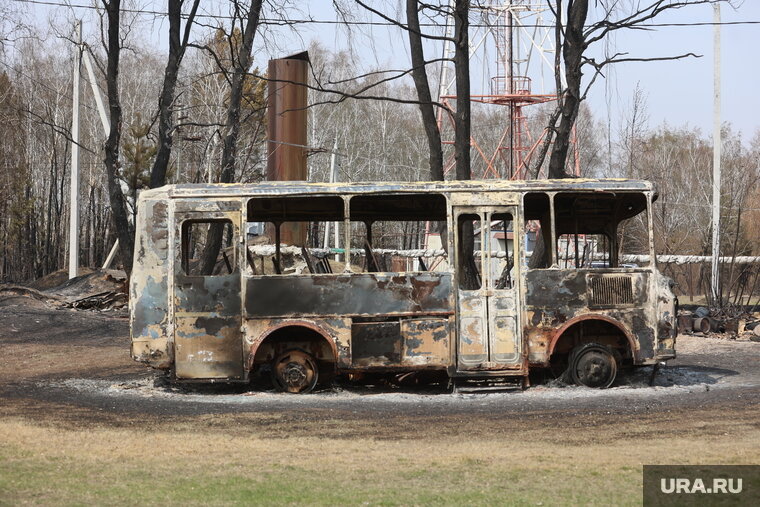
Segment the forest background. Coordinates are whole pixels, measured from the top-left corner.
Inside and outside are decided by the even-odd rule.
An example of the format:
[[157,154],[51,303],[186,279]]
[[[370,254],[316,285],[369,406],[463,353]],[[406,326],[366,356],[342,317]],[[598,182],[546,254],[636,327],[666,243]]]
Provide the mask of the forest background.
[[[296,2],[210,2],[193,10],[194,1],[177,1],[161,2],[38,2],[1,0],[0,11],[0,282],[23,282],[64,268],[67,262],[72,109],[72,71],[77,52],[74,31],[75,19],[83,19],[85,30],[83,49],[93,59],[98,85],[112,115],[116,90],[121,120],[106,137],[87,80],[83,76],[80,145],[81,266],[100,267],[120,232],[114,224],[113,192],[116,187],[127,220],[131,224],[138,192],[153,185],[157,157],[166,156],[164,183],[233,181],[260,182],[266,175],[266,60],[287,55],[296,46],[309,51],[312,78],[309,102],[308,180],[327,181],[333,144],[337,138],[340,181],[414,181],[431,179],[429,140],[420,112],[418,91],[410,78],[408,54],[402,64],[389,58],[362,20],[379,19],[361,2],[337,1],[325,4],[336,23],[321,27],[321,36],[308,28],[315,16]],[[674,117],[664,120],[648,106],[649,89],[636,84],[628,96],[620,97],[617,111],[595,109],[585,100],[575,110],[576,143],[582,176],[645,178],[656,182],[661,196],[654,218],[658,254],[710,255],[712,137],[700,127]],[[735,129],[728,117],[723,124],[722,255],[760,255],[760,130]],[[472,106],[470,129],[487,152],[494,150],[508,118],[507,108]],[[624,18],[637,2],[599,2],[587,17],[594,23]],[[539,138],[557,111],[555,102],[530,108],[528,128],[533,138]],[[435,39],[426,40],[430,89],[437,90],[440,67]],[[166,100],[166,78],[176,46],[170,39],[172,32],[184,51],[176,65],[176,87]],[[404,2],[371,2],[373,8],[405,25]],[[232,119],[238,130],[229,147],[235,75],[241,78],[238,116]],[[428,34],[444,33],[443,23],[431,16],[422,19]],[[117,89],[108,87],[115,46],[119,51]],[[486,174],[482,159],[471,153],[471,177]],[[117,138],[111,167],[114,183],[109,188],[109,143]],[[171,140],[169,154],[159,152],[168,135]],[[261,21],[249,26],[258,3]],[[469,10],[469,23],[477,24],[476,9]],[[675,93],[687,83],[666,83]],[[587,67],[583,87],[596,74]],[[444,128],[440,135],[447,139],[455,135]],[[653,63],[638,62],[645,73]],[[540,170],[547,175],[548,155]],[[443,145],[446,158],[454,148]],[[475,63],[471,75],[483,72]],[[249,43],[250,58],[242,58]],[[709,54],[701,65],[711,66]]]

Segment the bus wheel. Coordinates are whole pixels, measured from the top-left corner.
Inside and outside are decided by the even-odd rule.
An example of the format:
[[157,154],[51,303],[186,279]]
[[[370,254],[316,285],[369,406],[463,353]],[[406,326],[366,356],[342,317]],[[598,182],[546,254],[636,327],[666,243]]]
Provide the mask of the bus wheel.
[[312,355],[300,349],[292,349],[283,353],[275,359],[272,365],[272,371],[273,381],[278,390],[291,393],[307,393],[313,390],[317,383],[318,379],[318,369],[316,361]]
[[569,362],[570,375],[574,383],[588,387],[597,388],[607,388],[611,386],[616,378],[617,370],[617,362],[611,350],[606,346],[596,343],[586,343],[578,346],[573,350]]

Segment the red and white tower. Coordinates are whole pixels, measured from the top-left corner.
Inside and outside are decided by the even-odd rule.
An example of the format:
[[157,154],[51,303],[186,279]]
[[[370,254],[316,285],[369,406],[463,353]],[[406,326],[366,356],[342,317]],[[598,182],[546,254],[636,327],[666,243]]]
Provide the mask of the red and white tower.
[[[473,134],[471,145],[482,163],[472,165],[484,168],[480,172],[472,175],[478,178],[526,179],[530,177],[529,170],[535,152],[543,141],[544,133],[534,136],[528,128],[526,106],[553,101],[557,99],[554,58],[555,48],[555,20],[545,1],[531,0],[491,0],[472,4],[470,29],[471,87],[476,90],[480,87],[480,94],[470,96],[473,103],[507,108],[506,120],[498,128],[500,133],[497,144],[488,147]],[[456,102],[452,63],[444,59],[439,90],[439,100],[453,113]],[[438,122],[443,132],[453,116],[439,109]],[[444,42],[444,58],[453,59],[453,43]],[[449,38],[453,37],[453,23],[450,19],[446,29]],[[453,156],[446,161],[445,171],[450,170],[454,164]],[[564,87],[564,75],[560,74],[559,80]],[[479,85],[474,77],[482,73]],[[473,132],[477,132],[477,126],[473,123]],[[443,144],[454,144],[447,139]]]

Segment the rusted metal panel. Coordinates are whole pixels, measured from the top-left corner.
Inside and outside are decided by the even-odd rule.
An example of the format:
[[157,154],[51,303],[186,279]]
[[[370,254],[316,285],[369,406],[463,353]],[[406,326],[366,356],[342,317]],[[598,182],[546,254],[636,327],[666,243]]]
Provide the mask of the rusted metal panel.
[[489,192],[478,191],[474,188],[472,193],[461,193],[457,192],[451,194],[450,199],[451,204],[455,206],[503,206],[508,205],[515,206],[520,204],[520,194]]
[[168,201],[159,197],[155,199],[142,201],[141,212],[138,216],[136,226],[135,265],[139,267],[138,272],[130,280],[130,324],[132,339],[131,355],[134,359],[158,368],[169,368],[173,359],[169,341],[169,307],[168,294],[169,258],[169,218]]
[[347,273],[331,275],[307,276],[296,275],[251,277],[246,279],[246,294],[245,309],[247,318],[287,316],[294,317],[342,315],[387,315],[446,314],[452,313],[450,300],[451,290],[451,277],[449,273],[427,272],[410,274],[378,273]]
[[[581,269],[545,269],[528,271],[525,278],[526,286],[523,330],[529,345],[529,359],[531,364],[548,365],[551,344],[566,323],[579,318],[598,319],[616,323],[636,338],[637,346],[633,347],[634,361],[638,362],[653,357],[654,335],[655,324],[652,320],[649,308],[653,299],[650,286],[651,269],[643,269],[625,273],[611,270],[607,274]],[[631,297],[622,304],[594,304],[590,280],[602,276],[626,277],[630,280]]]
[[488,361],[487,344],[488,337],[487,322],[487,305],[484,298],[480,296],[479,291],[460,290],[458,292],[458,317],[459,321],[458,332],[458,369],[465,369],[476,368]]
[[268,102],[268,153],[267,176],[270,181],[299,180],[306,181],[307,107],[307,99],[308,89],[305,85],[308,80],[309,61],[307,51],[293,56],[269,61]]
[[434,366],[447,367],[451,362],[451,330],[448,319],[438,318],[422,318],[418,319],[405,319],[401,321],[400,330],[403,343],[403,350],[401,360],[401,365],[412,367],[429,367]]
[[491,355],[491,360],[500,365],[511,365],[519,362],[522,357],[522,351],[520,335],[517,325],[517,310],[515,302],[515,293],[511,290],[499,290],[493,292],[492,296],[488,298],[489,332]]
[[181,274],[176,275],[175,280],[174,303],[177,313],[199,314],[198,318],[208,314],[227,315],[240,315],[241,308],[240,287],[240,273],[234,273],[227,275],[205,276],[189,276]]
[[[348,368],[351,364],[351,319],[347,318],[296,319],[290,318],[276,318],[274,319],[247,319],[244,323],[246,370],[251,370],[254,366],[254,359],[261,345],[266,339],[279,330],[304,328],[315,332],[324,337],[330,348],[330,354],[334,359],[338,368]],[[292,347],[298,338],[294,333],[294,343],[284,343],[284,347]],[[276,351],[272,351],[271,356],[266,356],[264,360],[272,360]],[[315,351],[309,351],[315,353],[315,358],[320,356]]]
[[228,275],[212,276],[177,276],[174,294],[175,316],[175,357],[177,378],[218,378],[243,379],[243,360],[240,327],[241,323],[240,284],[239,272]]
[[[267,179],[271,181],[296,180],[304,181],[308,179],[306,162],[308,89],[306,85],[308,78],[309,60],[307,51],[293,56],[269,61],[268,102],[268,120],[267,124],[268,138]],[[289,245],[302,246],[306,245],[307,224],[302,222],[292,222],[281,225],[281,242]]]
[[174,210],[177,215],[184,213],[203,213],[206,217],[210,213],[220,212],[239,211],[241,208],[241,202],[239,199],[235,200],[225,200],[213,199],[213,200],[198,198],[200,199],[176,200],[174,204]]
[[400,365],[402,356],[402,339],[399,320],[388,322],[366,322],[352,323],[352,368],[365,368]]
[[220,317],[204,316],[200,317],[180,315],[175,318],[175,374],[178,379],[218,379],[243,380],[242,344],[240,338],[240,319],[234,316]]

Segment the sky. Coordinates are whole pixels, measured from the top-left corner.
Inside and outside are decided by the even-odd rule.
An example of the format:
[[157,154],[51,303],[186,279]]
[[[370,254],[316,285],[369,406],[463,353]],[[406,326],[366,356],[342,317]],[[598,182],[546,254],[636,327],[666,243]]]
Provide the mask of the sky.
[[[625,52],[634,57],[657,57],[693,52],[703,57],[663,62],[621,63],[610,69],[594,84],[588,99],[592,110],[599,118],[614,124],[627,114],[635,87],[639,86],[644,93],[650,127],[654,128],[665,123],[672,126],[687,126],[701,129],[706,136],[711,135],[713,119],[713,26],[669,26],[646,31],[619,31],[610,42],[610,51]],[[284,56],[304,50],[313,39],[335,51],[350,49],[366,70],[378,68],[408,68],[409,60],[405,34],[397,29],[381,26],[357,26],[349,33],[339,26],[327,24],[299,25],[297,33],[290,29],[275,29],[264,38],[266,45],[257,46],[256,65],[265,69],[267,58]],[[725,25],[721,27],[721,73],[722,87],[721,118],[748,139],[760,131],[760,95],[756,91],[760,76],[756,48],[760,46],[760,24],[750,25]],[[92,11],[30,3],[26,0],[7,0],[23,7],[29,20],[42,27],[51,19],[73,18],[73,12],[86,16]],[[700,5],[664,14],[657,18],[657,23],[710,23],[714,17],[711,5]],[[734,0],[734,4],[742,2],[736,9],[724,4],[721,10],[722,22],[760,21],[760,0]],[[489,73],[493,74],[493,52],[480,51],[474,56],[471,79],[474,94],[483,87]],[[339,19],[330,0],[313,0],[298,3],[301,17],[322,20]],[[145,21],[140,34],[151,41],[158,51],[166,51],[166,23],[159,18]],[[205,12],[225,12],[224,1],[204,0]],[[166,2],[155,0],[141,0],[138,5],[147,10],[162,10]],[[396,14],[396,8],[404,2],[389,0],[383,4],[385,13]],[[365,12],[357,15],[359,21],[381,21],[375,16]],[[441,48],[427,45],[428,57],[440,55]],[[68,4],[87,4],[86,0],[72,0]],[[67,0],[41,0],[64,4]],[[471,38],[477,40],[477,32]]]
[[[652,32],[632,32],[616,37],[617,50],[630,52],[632,56],[656,56],[680,54],[691,52],[704,56],[667,62],[626,63],[616,66],[607,83],[599,83],[589,100],[596,111],[604,110],[607,97],[612,97],[612,113],[623,111],[630,103],[634,88],[638,82],[646,95],[651,127],[666,123],[676,126],[687,124],[702,129],[707,135],[712,131],[713,117],[713,27],[709,26],[661,28]],[[760,24],[754,25],[725,25],[721,27],[721,119],[743,133],[745,139],[751,138],[760,128],[760,96],[757,92],[757,84],[760,80],[759,59],[754,50],[760,45]],[[760,1],[747,0],[736,11],[725,5],[721,9],[722,22],[741,21],[760,21]],[[712,21],[712,6],[702,5],[683,11],[666,15],[659,19],[663,22],[687,23]]]

